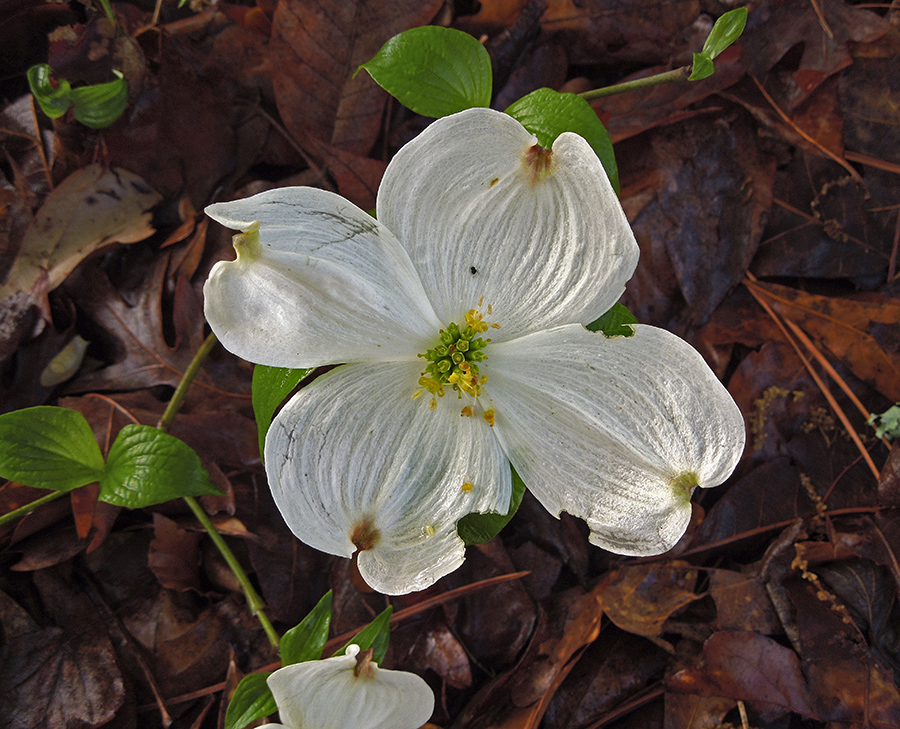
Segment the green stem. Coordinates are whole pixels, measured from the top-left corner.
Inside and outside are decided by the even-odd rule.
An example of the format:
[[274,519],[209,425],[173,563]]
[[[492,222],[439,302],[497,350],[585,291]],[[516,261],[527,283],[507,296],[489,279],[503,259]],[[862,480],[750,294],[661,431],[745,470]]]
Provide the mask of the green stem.
[[185,372],[157,425],[158,429],[166,433],[170,429],[175,417],[183,402],[188,390],[196,377],[203,363],[218,341],[214,334],[210,333],[195,355]]
[[61,497],[69,493],[68,491],[54,491],[32,502],[0,516],[0,526],[13,521],[30,513],[43,505]]
[[256,616],[267,635],[273,647],[278,650],[280,639],[272,624],[263,610],[264,605],[263,601],[256,591],[242,567],[230,549],[216,529],[206,512],[193,497],[183,497],[185,501],[206,530],[209,536],[222,555],[229,567],[235,575],[243,590],[247,602],[252,614]]
[[691,74],[692,66],[685,66],[670,71],[602,88],[591,90],[578,95],[589,101],[594,99],[606,97],[634,90],[667,83],[687,80]]
[[[192,497],[182,497],[206,531],[240,584],[251,612],[260,622],[272,646],[278,651],[280,641],[279,636],[264,611],[264,602],[255,589],[245,571],[200,504]],[[169,430],[190,386],[198,374],[203,363],[217,342],[215,335],[211,333],[198,350],[185,372],[157,425],[158,429],[164,432]]]

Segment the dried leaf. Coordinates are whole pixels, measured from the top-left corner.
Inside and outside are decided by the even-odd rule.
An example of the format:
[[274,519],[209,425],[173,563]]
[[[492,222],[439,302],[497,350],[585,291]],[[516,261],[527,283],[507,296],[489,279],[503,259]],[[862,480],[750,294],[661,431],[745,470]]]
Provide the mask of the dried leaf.
[[279,0],[273,20],[271,48],[274,89],[279,110],[286,127],[301,145],[307,145],[307,135],[356,155],[364,156],[369,153],[378,135],[387,94],[365,74],[354,75],[358,67],[372,58],[389,38],[404,30],[429,23],[443,4],[440,0],[400,0],[392,5],[390,13],[385,14],[383,4],[377,0],[354,0],[347,2],[336,0]]
[[112,719],[124,696],[123,682],[116,665],[115,654],[106,636],[95,632],[71,636],[61,629],[52,627],[12,638],[0,651],[0,711],[9,723],[10,729],[33,729],[38,726],[79,729],[85,726],[98,726]]
[[15,346],[16,322],[31,305],[41,303],[46,293],[57,287],[80,261],[99,248],[114,242],[129,243],[144,239],[155,231],[150,225],[150,209],[162,198],[139,177],[123,168],[104,169],[95,163],[76,172],[60,184],[45,201],[28,231],[5,282],[0,288],[0,343],[7,348]]
[[672,561],[667,563],[654,563],[624,567],[610,574],[610,582],[601,594],[602,606],[610,620],[620,628],[634,634],[650,637],[658,637],[663,631],[663,625],[672,614],[699,598],[693,591],[698,573],[686,562]]
[[798,325],[822,347],[841,359],[858,378],[869,383],[894,402],[900,400],[900,352],[895,341],[897,323],[900,319],[900,303],[894,298],[871,293],[839,298],[816,295],[777,284],[758,282],[749,285],[774,306],[776,312]]
[[602,631],[602,637],[589,646],[553,698],[542,723],[543,729],[563,729],[591,726],[644,689],[665,670],[670,656],[648,640],[611,628]]
[[[824,0],[818,3],[787,3],[774,8],[765,8],[766,16],[754,16],[752,26],[741,39],[747,49],[747,59],[755,75],[761,79],[778,63],[780,68],[773,75],[773,84],[780,87],[784,109],[790,110],[805,99],[807,95],[830,76],[849,65],[851,60],[848,46],[852,43],[870,42],[885,34],[891,28],[889,23],[870,10],[854,7],[840,0]],[[822,23],[816,12],[818,6],[833,32],[832,38],[823,30]],[[791,56],[796,52],[800,57]]]
[[775,169],[774,160],[758,151],[754,131],[743,121],[699,119],[660,130],[653,136],[653,152],[659,175],[655,200],[646,205],[632,221],[642,254],[649,253],[651,268],[643,266],[629,284],[624,302],[640,320],[667,323],[653,310],[653,296],[649,293],[668,285],[663,280],[674,274],[687,305],[687,312],[679,312],[679,319],[694,324],[703,324],[729,292],[742,278],[756,250],[771,201],[771,192]]
[[703,696],[716,696],[746,701],[763,702],[810,717],[816,717],[815,704],[806,684],[797,655],[770,638],[752,632],[734,631],[722,631],[715,634],[705,642],[698,666],[680,671],[667,681],[667,688],[672,691]]
[[164,587],[181,591],[192,589],[200,591],[199,565],[200,561],[198,548],[201,538],[200,534],[181,529],[176,522],[158,513],[153,513],[154,537],[151,542],[148,557],[148,564],[160,583]]
[[451,687],[459,689],[469,687],[472,683],[472,676],[470,663],[463,647],[448,629],[447,625],[441,622],[437,622],[431,626],[422,634],[413,650],[418,655],[416,662],[421,669],[432,669]]
[[34,579],[43,599],[45,609],[62,627],[40,628],[4,594],[0,613],[6,642],[0,651],[0,710],[9,729],[32,729],[36,727],[52,727],[62,729],[82,729],[89,726],[99,726],[112,719],[124,700],[124,684],[112,645],[89,600],[48,569]]
[[[84,375],[72,383],[80,390],[136,389],[165,384],[175,387],[203,340],[203,320],[199,315],[201,304],[194,293],[185,303],[195,315],[187,330],[179,326],[184,319],[174,316],[175,339],[174,346],[166,340],[165,333],[168,328],[168,318],[164,313],[165,281],[169,252],[156,257],[133,301],[129,302],[114,288],[104,272],[98,268],[89,266],[78,272],[78,281],[72,281],[71,291],[74,297],[89,317],[115,339],[115,352],[111,355],[112,363],[98,371]],[[202,386],[205,376],[201,374],[198,384]]]
[[580,651],[595,640],[599,634],[600,623],[603,613],[601,599],[603,590],[602,586],[582,595],[579,590],[560,594],[548,620],[548,632],[538,646],[538,657],[532,664],[519,670],[512,691],[512,701],[516,706],[527,707],[540,700],[545,706],[548,691],[558,689],[560,674],[571,669],[570,660]]
[[721,630],[750,630],[763,634],[771,635],[781,632],[781,627],[776,613],[767,594],[764,581],[752,576],[725,570],[715,570],[710,573],[709,594],[715,602],[717,615],[716,626]]
[[735,700],[718,697],[709,697],[667,692],[665,696],[665,721],[663,729],[716,729],[723,726],[725,715],[736,707]]

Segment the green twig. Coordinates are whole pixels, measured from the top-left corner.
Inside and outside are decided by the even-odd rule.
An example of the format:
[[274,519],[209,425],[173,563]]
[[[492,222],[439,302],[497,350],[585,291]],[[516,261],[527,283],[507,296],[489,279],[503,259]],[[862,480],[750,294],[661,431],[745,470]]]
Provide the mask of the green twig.
[[584,92],[578,95],[588,101],[634,90],[667,83],[687,80],[691,74],[692,66],[685,66],[670,71],[609,86]]
[[61,497],[69,493],[68,491],[54,491],[32,502],[0,516],[0,526],[13,521],[26,515],[43,505]]
[[[259,621],[273,647],[278,650],[280,640],[278,635],[264,611],[264,602],[255,589],[245,571],[200,504],[192,497],[184,497],[184,500],[202,525],[241,585],[249,608]],[[156,427],[165,433],[169,430],[190,386],[196,377],[202,365],[217,342],[215,335],[211,333],[198,350],[185,372]]]
[[166,433],[170,429],[175,417],[183,402],[189,388],[196,377],[203,363],[217,342],[215,335],[211,332],[195,355],[193,359],[184,373],[163,414],[157,424],[157,428]]
[[185,501],[191,509],[198,520],[204,527],[215,545],[219,550],[229,567],[235,575],[243,590],[247,602],[252,614],[256,616],[274,648],[278,650],[280,638],[264,611],[264,602],[258,594],[235,556],[216,529],[206,512],[194,497],[183,497]]

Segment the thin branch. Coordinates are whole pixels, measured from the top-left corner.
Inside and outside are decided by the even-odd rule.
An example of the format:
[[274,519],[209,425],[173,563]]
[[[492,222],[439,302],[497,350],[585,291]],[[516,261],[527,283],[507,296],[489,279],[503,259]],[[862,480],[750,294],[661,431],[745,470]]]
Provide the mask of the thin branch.
[[670,71],[624,82],[610,86],[592,90],[577,95],[588,101],[640,89],[668,83],[688,80],[692,70],[692,66],[685,66]]

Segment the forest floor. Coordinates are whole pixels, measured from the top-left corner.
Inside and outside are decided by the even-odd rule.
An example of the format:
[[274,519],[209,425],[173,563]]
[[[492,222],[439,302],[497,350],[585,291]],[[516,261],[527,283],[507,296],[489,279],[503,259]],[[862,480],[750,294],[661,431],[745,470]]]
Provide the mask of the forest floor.
[[[260,459],[250,393],[252,366],[217,348],[206,362],[170,432],[193,447],[224,496],[201,497],[203,506],[253,578],[279,631],[295,626],[329,588],[334,591],[333,636],[355,631],[391,603],[396,609],[386,666],[420,673],[436,691],[434,726],[494,729],[900,727],[900,452],[865,422],[900,401],[900,6],[839,0],[753,0],[745,35],[716,61],[717,73],[704,81],[673,83],[591,102],[615,142],[623,205],[641,248],[641,263],[622,300],[640,321],[668,328],[696,346],[739,404],[749,431],[745,455],[727,484],[697,493],[689,532],[669,554],[628,560],[588,545],[586,525],[564,514],[558,521],[529,496],[499,538],[468,550],[465,565],[424,592],[390,599],[366,589],[351,561],[322,554],[295,540],[272,503]],[[206,335],[201,288],[212,263],[232,256],[230,233],[199,213],[207,204],[293,183],[327,187],[369,210],[390,156],[430,121],[401,107],[356,68],[399,31],[428,23],[451,25],[484,40],[494,63],[495,109],[541,87],[579,92],[690,63],[714,19],[733,6],[720,0],[483,0],[269,0],[178,9],[167,0],[155,24],[146,1],[115,3],[116,25],[95,6],[0,0],[0,280],[0,403],[3,411],[54,403],[84,414],[103,448],[129,421],[154,425]],[[0,714],[14,727],[221,728],[229,691],[244,674],[278,661],[226,564],[181,500],[133,511],[104,503],[88,485],[0,529]],[[65,116],[51,122],[35,108],[24,77],[28,66],[43,62],[72,83],[101,83],[121,69],[129,82],[130,103],[118,122],[98,133]],[[77,335],[89,343],[58,383],[41,376],[53,359]],[[35,224],[47,225],[67,247],[53,259],[25,244]],[[0,514],[22,506],[47,493],[9,482],[0,489]],[[89,192],[115,183],[118,200],[86,222],[82,209]]]

